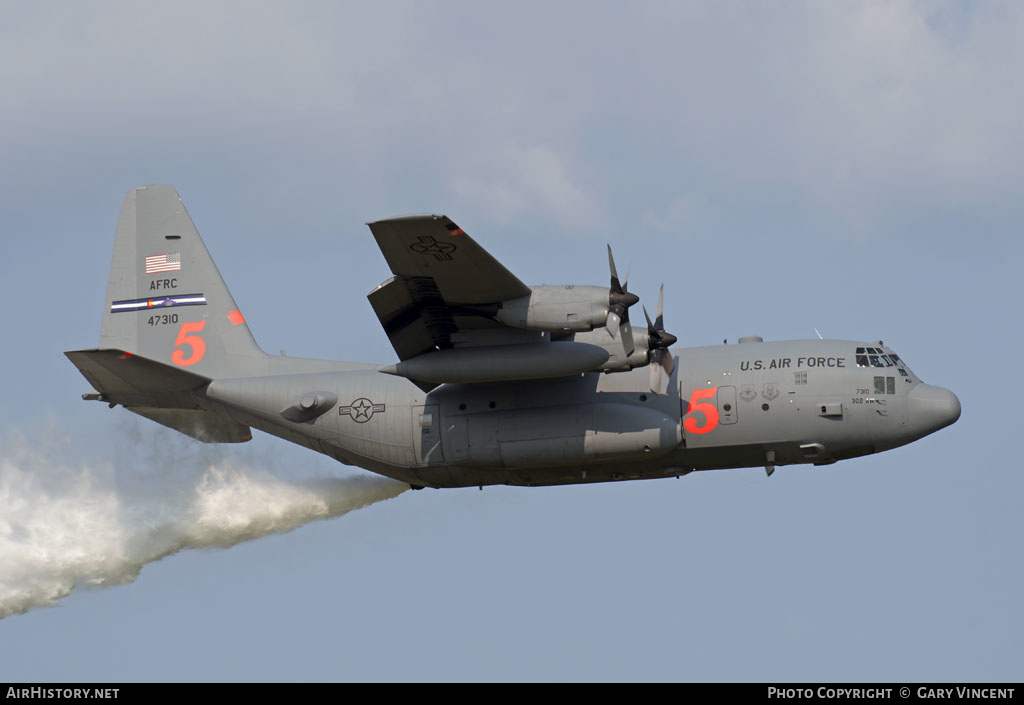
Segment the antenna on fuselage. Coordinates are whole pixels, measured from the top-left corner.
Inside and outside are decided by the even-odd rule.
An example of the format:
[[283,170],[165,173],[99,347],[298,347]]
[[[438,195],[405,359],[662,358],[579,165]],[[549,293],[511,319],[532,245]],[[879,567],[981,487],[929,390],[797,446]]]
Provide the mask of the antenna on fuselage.
[[817,335],[819,339],[819,340],[823,340],[823,337],[817,329],[818,328],[814,328],[814,330]]

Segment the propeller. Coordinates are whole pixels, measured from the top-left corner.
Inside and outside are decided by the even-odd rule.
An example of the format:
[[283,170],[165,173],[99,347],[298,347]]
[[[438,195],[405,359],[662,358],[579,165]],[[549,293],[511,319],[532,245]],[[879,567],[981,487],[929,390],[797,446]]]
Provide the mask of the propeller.
[[629,272],[627,272],[626,282],[620,284],[610,246],[608,244],[608,254],[611,279],[609,294],[609,310],[605,326],[614,340],[621,330],[623,346],[626,358],[634,352],[634,344],[631,326],[629,322],[628,308],[639,301],[639,296],[627,291]]
[[648,352],[650,367],[650,388],[653,393],[664,395],[667,391],[669,382],[674,369],[674,360],[668,348],[677,342],[677,337],[665,331],[663,321],[663,301],[664,285],[662,284],[659,295],[656,319],[653,324],[645,308],[644,312],[648,327]]

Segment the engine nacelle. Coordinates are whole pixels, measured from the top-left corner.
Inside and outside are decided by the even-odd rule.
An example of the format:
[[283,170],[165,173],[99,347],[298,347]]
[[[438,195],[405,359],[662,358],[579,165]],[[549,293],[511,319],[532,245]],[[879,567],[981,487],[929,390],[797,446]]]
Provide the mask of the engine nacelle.
[[632,329],[634,348],[633,352],[627,357],[622,341],[618,338],[612,338],[606,330],[597,330],[577,333],[572,336],[573,341],[603,348],[609,353],[609,357],[605,362],[595,369],[605,372],[621,372],[648,365],[650,362],[648,333],[646,327]]
[[608,287],[566,285],[562,286],[534,286],[530,295],[503,302],[496,315],[497,319],[506,325],[531,330],[566,331],[588,331],[606,324],[610,304]]

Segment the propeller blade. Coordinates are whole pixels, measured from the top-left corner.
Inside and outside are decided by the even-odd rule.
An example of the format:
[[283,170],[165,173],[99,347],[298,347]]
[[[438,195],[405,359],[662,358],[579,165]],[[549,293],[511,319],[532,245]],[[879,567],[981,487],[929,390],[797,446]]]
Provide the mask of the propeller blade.
[[674,358],[667,349],[664,352],[664,356],[661,365],[666,374],[670,378],[675,368]]
[[651,350],[650,375],[650,388],[652,393],[663,395],[667,393],[672,373],[674,370],[674,358],[664,349]]
[[658,304],[655,322],[655,328],[659,331],[664,331],[663,318],[663,308],[664,284],[662,284],[660,288],[659,295]]
[[611,249],[609,243],[607,246],[609,263],[609,267],[611,275],[611,293],[616,294],[621,294],[625,292],[624,287],[620,284]]
[[613,308],[609,312],[606,322],[606,328],[613,339],[617,336],[620,326],[621,318]]
[[648,328],[648,341],[651,391],[657,394],[666,394],[670,380],[675,368],[675,361],[668,348],[677,341],[677,337],[665,331],[663,315],[664,291],[664,284],[660,288],[657,312],[657,316],[653,324],[645,307],[644,313]]
[[650,364],[650,391],[655,394],[659,395],[663,395],[667,394],[670,380],[670,376],[666,374],[662,365]]
[[627,358],[632,355],[635,350],[635,342],[633,337],[632,328],[628,318],[628,309],[627,311],[627,315],[623,320],[621,326],[621,331],[622,339],[625,355]]
[[[612,338],[616,338],[622,324],[629,324],[628,312],[629,307],[638,302],[640,297],[626,291],[626,283],[620,283],[610,245],[607,246],[610,275],[609,302],[609,308],[606,320],[606,326]],[[624,339],[624,349],[629,349],[627,356],[632,353],[633,344],[631,339]],[[627,284],[629,276],[630,270],[627,274]]]

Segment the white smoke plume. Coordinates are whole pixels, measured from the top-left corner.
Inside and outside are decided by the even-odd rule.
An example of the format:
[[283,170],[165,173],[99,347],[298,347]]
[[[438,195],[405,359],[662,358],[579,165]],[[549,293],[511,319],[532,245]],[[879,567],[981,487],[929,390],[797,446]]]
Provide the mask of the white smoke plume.
[[[272,533],[287,532],[313,520],[331,518],[399,494],[409,486],[383,477],[354,475],[285,480],[269,469],[270,462],[244,450],[184,446],[192,441],[172,439],[162,430],[153,430],[123,445],[117,458],[69,459],[75,448],[67,441],[30,441],[23,436],[9,433],[0,450],[0,618],[58,601],[78,585],[116,585],[134,581],[144,565],[187,548],[226,547]],[[140,441],[145,441],[149,457],[139,456]],[[154,436],[161,447],[154,451]]]

